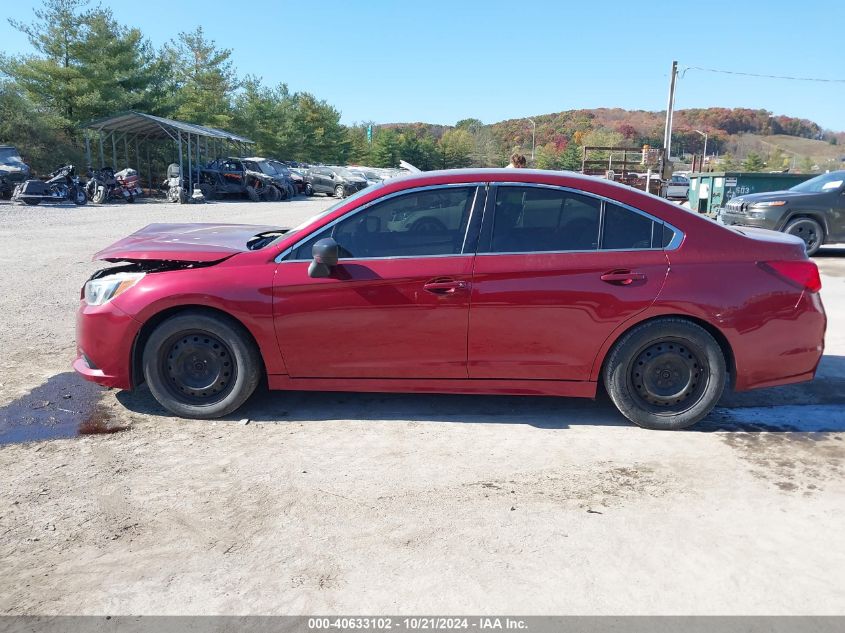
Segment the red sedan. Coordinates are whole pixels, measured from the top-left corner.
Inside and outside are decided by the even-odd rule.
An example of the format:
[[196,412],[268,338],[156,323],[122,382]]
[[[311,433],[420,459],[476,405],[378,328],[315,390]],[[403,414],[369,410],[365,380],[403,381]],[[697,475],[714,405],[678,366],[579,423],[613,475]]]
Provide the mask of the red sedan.
[[85,284],[78,317],[76,371],[96,383],[127,390],[146,382],[155,398],[169,411],[184,417],[209,418],[230,414],[247,400],[262,379],[271,389],[543,395],[594,397],[601,382],[622,414],[641,427],[679,429],[703,419],[717,402],[728,379],[738,391],[811,380],[821,356],[826,322],[817,267],[807,259],[801,239],[760,229],[729,229],[648,194],[602,180],[562,172],[472,169],[417,174],[363,190],[292,230],[263,226],[194,224],[149,226],[97,253],[96,258],[121,264],[98,272]]

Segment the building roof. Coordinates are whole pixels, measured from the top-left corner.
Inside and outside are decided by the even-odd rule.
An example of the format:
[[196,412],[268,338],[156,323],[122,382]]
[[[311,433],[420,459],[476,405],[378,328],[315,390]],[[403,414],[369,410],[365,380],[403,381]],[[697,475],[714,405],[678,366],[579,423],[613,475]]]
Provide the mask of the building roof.
[[254,143],[249,139],[223,130],[195,124],[182,122],[135,111],[128,111],[106,118],[97,120],[87,123],[82,127],[100,132],[118,132],[132,134],[141,134],[150,139],[177,139],[177,134],[181,133],[242,143]]

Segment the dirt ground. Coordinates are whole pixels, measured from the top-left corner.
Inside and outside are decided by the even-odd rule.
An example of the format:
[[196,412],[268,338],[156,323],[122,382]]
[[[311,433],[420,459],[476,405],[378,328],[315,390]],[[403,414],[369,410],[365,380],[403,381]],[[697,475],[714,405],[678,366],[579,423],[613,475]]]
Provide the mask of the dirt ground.
[[826,248],[819,258],[830,325],[820,375],[814,383],[727,396],[707,420],[686,433],[649,432],[628,424],[603,397],[597,402],[547,398],[289,393],[260,393],[230,420],[207,422],[169,418],[144,388],[132,393],[103,390],[80,380],[69,370],[74,351],[74,316],[82,283],[100,264],[90,262],[91,253],[151,222],[222,221],[293,225],[332,201],[318,198],[277,203],[154,204],[32,208],[0,204],[0,614],[708,614],[845,614],[845,551],[842,534],[845,505],[845,249]]

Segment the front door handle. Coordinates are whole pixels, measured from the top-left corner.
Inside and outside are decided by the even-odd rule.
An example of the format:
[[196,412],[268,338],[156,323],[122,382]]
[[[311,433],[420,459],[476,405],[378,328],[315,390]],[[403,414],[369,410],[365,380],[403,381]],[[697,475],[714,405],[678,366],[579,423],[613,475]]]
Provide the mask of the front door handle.
[[437,279],[427,282],[423,287],[423,289],[433,294],[442,295],[454,294],[458,291],[463,291],[467,289],[469,285],[467,281],[448,279]]
[[600,279],[605,282],[616,285],[629,285],[635,281],[643,281],[647,279],[646,274],[635,272],[628,270],[613,270],[601,275]]

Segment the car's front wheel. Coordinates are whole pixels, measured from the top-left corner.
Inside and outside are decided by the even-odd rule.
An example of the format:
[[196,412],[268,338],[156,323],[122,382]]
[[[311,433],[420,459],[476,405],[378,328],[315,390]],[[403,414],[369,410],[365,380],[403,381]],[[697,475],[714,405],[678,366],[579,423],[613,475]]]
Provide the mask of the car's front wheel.
[[824,239],[824,230],[820,223],[813,218],[798,218],[789,222],[784,229],[785,233],[801,238],[804,242],[806,251],[808,256],[815,255],[823,243]]
[[313,196],[314,192],[313,187],[310,183],[306,183],[304,191],[307,196]]
[[339,186],[336,186],[334,191],[335,195],[335,197],[340,198],[344,198],[345,196],[345,191],[343,186],[341,185],[337,185]]
[[190,418],[214,418],[226,415],[237,409],[250,397],[260,380],[262,365],[258,349],[243,327],[229,318],[195,311],[181,313],[162,322],[152,333],[146,343],[143,354],[143,373],[152,394],[161,405],[178,416]]
[[661,430],[681,429],[692,425],[704,418],[712,409],[722,395],[726,377],[726,361],[720,346],[710,333],[697,324],[678,318],[663,318],[636,326],[617,342],[610,353],[604,369],[604,383],[610,398],[624,416],[636,424],[645,428]]

